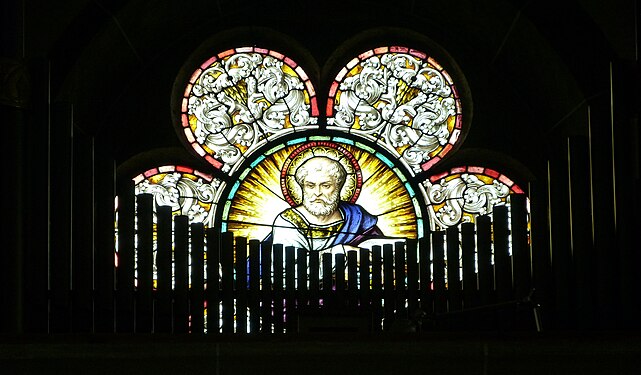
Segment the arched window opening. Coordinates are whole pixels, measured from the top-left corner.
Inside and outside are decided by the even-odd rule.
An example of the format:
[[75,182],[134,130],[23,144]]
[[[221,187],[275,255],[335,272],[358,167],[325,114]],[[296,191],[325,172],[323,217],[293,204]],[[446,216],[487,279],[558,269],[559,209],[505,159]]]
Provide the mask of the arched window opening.
[[[415,244],[436,232],[475,222],[480,216],[490,217],[495,207],[506,207],[509,219],[512,196],[526,193],[504,173],[482,166],[486,160],[433,173],[442,160],[460,147],[470,124],[464,113],[467,88],[448,68],[449,61],[438,61],[427,53],[407,46],[391,45],[370,49],[348,60],[329,85],[324,116],[319,111],[316,85],[301,65],[280,52],[258,46],[229,49],[207,58],[183,81],[176,81],[179,108],[174,121],[179,136],[192,153],[212,166],[210,175],[188,167],[173,165],[152,168],[134,178],[136,194],[153,194],[155,206],[170,206],[173,215],[186,215],[190,221],[260,243],[263,247],[300,250],[295,280],[285,288],[312,288],[311,259],[300,259],[309,254],[345,257],[351,252],[378,249],[380,258],[390,266],[411,261],[425,268],[423,289],[450,288],[450,283],[461,282],[464,272],[463,250],[444,243],[421,249],[419,258],[382,259],[379,249]],[[212,283],[240,286],[241,291],[249,287],[251,267],[262,267],[262,255],[252,261],[245,248],[234,248],[231,255],[221,253]],[[219,324],[213,330],[249,331],[255,313],[240,294],[237,299],[209,303]],[[403,286],[409,269],[381,276],[380,280],[358,281],[358,285],[380,282],[386,277]],[[268,269],[255,269],[254,277],[266,272],[282,285],[288,280],[272,266]],[[337,273],[333,282],[339,287],[348,277]],[[316,262],[316,279],[334,268],[320,269]],[[262,330],[282,331],[271,323]],[[374,252],[360,253],[374,260]],[[285,261],[282,253],[271,261]],[[511,238],[505,256],[511,256]],[[273,306],[274,315],[285,306]]]

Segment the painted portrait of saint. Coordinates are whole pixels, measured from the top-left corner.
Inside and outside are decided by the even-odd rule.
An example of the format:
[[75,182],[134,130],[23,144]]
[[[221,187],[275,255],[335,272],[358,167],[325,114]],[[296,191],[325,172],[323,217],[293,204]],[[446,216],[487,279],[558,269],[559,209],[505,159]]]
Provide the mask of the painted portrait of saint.
[[340,193],[345,184],[347,173],[342,165],[337,161],[325,156],[315,156],[308,159],[298,167],[295,173],[295,180],[302,192],[302,203],[281,212],[274,221],[270,241],[288,246],[314,251],[330,249],[339,246],[343,248],[356,246],[367,239],[384,235],[377,225],[377,217],[369,213],[360,205],[340,200]]
[[373,153],[351,145],[332,142],[313,142],[281,147],[258,162],[239,186],[232,198],[227,219],[228,229],[247,237],[259,239],[265,244],[280,244],[310,251],[335,252],[357,249],[365,244],[389,243],[402,238],[417,238],[417,217],[412,195],[396,173]]

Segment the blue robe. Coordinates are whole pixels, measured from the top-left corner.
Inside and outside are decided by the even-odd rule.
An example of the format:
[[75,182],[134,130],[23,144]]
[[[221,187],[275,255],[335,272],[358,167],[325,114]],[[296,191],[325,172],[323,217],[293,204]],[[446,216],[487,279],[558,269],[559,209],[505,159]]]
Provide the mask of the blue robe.
[[372,215],[359,205],[345,202],[339,202],[339,209],[343,212],[345,220],[345,224],[335,240],[334,241],[333,245],[340,244],[353,245],[357,245],[368,237],[378,235],[382,235],[382,231],[377,227],[377,217]]

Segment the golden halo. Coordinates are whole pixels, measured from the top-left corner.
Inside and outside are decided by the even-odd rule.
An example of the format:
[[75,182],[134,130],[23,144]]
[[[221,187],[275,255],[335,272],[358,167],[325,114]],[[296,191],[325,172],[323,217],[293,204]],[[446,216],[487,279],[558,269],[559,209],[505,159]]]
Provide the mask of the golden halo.
[[347,173],[345,182],[340,194],[340,199],[352,203],[356,201],[361,191],[363,180],[360,166],[357,160],[348,150],[336,143],[320,141],[314,141],[305,144],[295,149],[287,158],[283,166],[281,173],[281,188],[283,195],[286,200],[292,207],[302,204],[302,191],[295,179],[295,173],[299,166],[312,157],[319,156],[324,156],[332,159],[340,163],[345,169]]

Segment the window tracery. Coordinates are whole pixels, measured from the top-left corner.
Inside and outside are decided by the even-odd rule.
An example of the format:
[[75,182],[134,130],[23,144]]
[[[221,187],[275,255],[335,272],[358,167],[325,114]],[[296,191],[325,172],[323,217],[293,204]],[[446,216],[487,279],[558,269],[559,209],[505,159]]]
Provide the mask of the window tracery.
[[506,176],[492,169],[472,166],[453,168],[449,171],[433,176],[422,183],[424,198],[430,208],[429,213],[432,230],[443,230],[449,227],[458,225],[465,222],[475,222],[476,217],[482,215],[491,215],[493,207],[499,205],[510,205],[510,194],[524,194],[523,190]]
[[428,169],[450,152],[458,140],[463,126],[461,102],[455,85],[447,71],[437,61],[420,51],[401,46],[379,47],[365,52],[352,60],[339,72],[330,89],[327,110],[329,128],[345,131],[365,138],[380,145],[393,154],[414,174]]
[[[474,222],[477,216],[491,214],[493,206],[510,205],[510,194],[524,194],[523,190],[503,173],[480,166],[461,166],[436,174],[429,174],[433,167],[460,145],[465,130],[463,100],[452,77],[441,64],[424,52],[401,46],[384,46],[367,51],[350,60],[338,73],[329,88],[325,117],[319,113],[315,84],[300,65],[282,53],[254,46],[231,49],[218,53],[205,61],[193,72],[181,90],[180,109],[176,123],[179,135],[197,154],[214,168],[213,176],[184,166],[170,165],[150,169],[134,178],[136,194],[152,193],[156,205],[170,206],[174,215],[187,215],[191,222],[198,222],[251,239],[268,240],[275,226],[275,216],[293,209],[303,213],[304,193],[299,181],[294,178],[297,169],[308,159],[320,156],[338,161],[348,176],[336,199],[346,204],[362,207],[361,215],[375,217],[376,239],[357,243],[363,246],[426,236],[429,230],[441,230],[467,222]],[[359,229],[350,229],[341,221],[326,227],[345,232]],[[343,208],[341,219],[346,221],[347,211]]]
[[151,169],[139,175],[134,178],[136,195],[145,193],[153,195],[155,206],[171,206],[172,215],[185,215],[193,222],[203,223],[207,227],[212,227],[215,221],[214,216],[217,203],[225,183],[218,179],[196,170],[187,167],[170,165]]
[[315,91],[309,77],[301,67],[291,59],[276,51],[255,47],[243,47],[222,52],[210,58],[194,71],[184,91],[181,110],[182,135],[197,153],[215,167],[229,174],[233,174],[246,157],[271,139],[294,132],[317,128],[318,120],[318,109]]
[[[427,219],[432,230],[441,230],[490,212],[494,204],[509,204],[509,194],[523,194],[522,190],[504,175],[487,168],[467,166],[452,169],[447,175],[429,175],[429,170],[459,145],[464,128],[462,99],[452,77],[442,64],[422,51],[402,46],[383,46],[366,51],[351,60],[340,70],[329,89],[325,124],[319,115],[315,85],[301,66],[280,52],[254,46],[227,50],[210,57],[195,70],[184,87],[179,124],[180,134],[201,157],[232,178],[233,183],[228,189],[222,180],[215,179],[208,194],[217,194],[210,207],[218,204],[219,210],[203,212],[203,201],[194,207],[192,199],[185,199],[181,211],[213,226],[218,215],[223,230],[232,227],[243,235],[253,236],[248,227],[269,227],[270,221],[255,217],[257,211],[238,211],[239,203],[232,200],[244,195],[236,195],[246,178],[259,172],[266,176],[281,174],[281,170],[266,167],[265,158],[272,158],[285,148],[291,151],[297,144],[317,141],[324,129],[345,135],[324,138],[353,145],[362,150],[371,150],[383,164],[395,171],[403,185],[403,189],[409,189],[417,219],[423,224],[420,206],[427,206]],[[293,205],[276,185],[280,182],[275,179],[273,190],[256,185],[251,190],[253,202],[263,202],[272,199],[272,203],[260,205],[269,210]],[[177,208],[176,191],[194,185],[183,180],[182,185],[165,190],[169,204]],[[136,191],[160,191],[167,182],[147,180]],[[422,181],[415,179],[419,174],[429,176]],[[263,237],[264,228],[258,230],[256,237]],[[255,193],[264,190],[269,192],[262,197]],[[374,149],[385,150],[392,158]],[[414,194],[415,187],[422,192],[418,196]],[[266,144],[275,146],[265,151]],[[167,181],[177,177],[166,176]],[[227,198],[221,197],[224,190]]]

